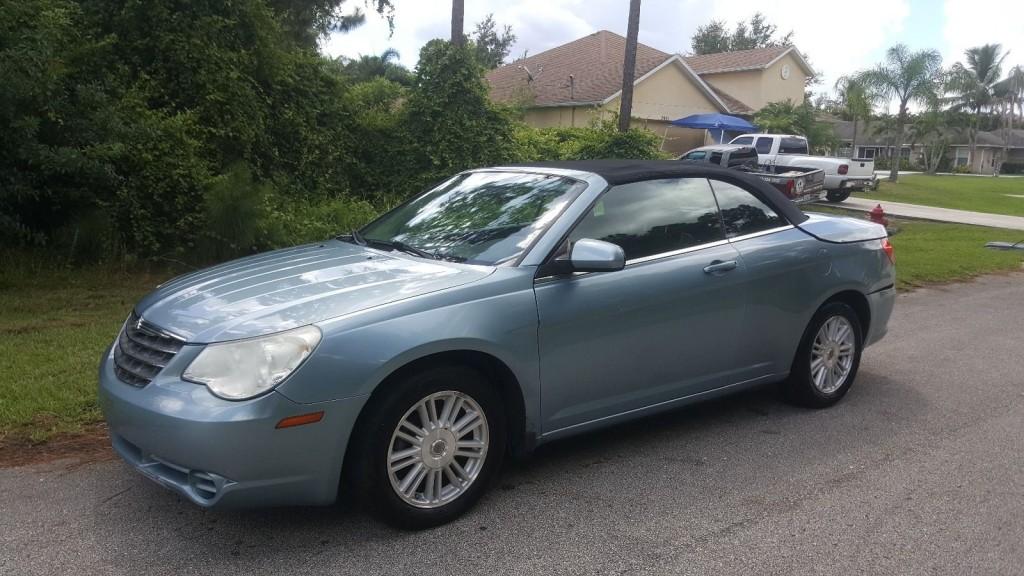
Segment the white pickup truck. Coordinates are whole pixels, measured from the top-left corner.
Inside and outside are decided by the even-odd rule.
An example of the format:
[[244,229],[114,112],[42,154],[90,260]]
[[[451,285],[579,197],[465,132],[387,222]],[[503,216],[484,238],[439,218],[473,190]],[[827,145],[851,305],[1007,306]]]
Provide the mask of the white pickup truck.
[[811,156],[806,138],[794,135],[768,134],[745,134],[735,138],[729,143],[754,146],[758,153],[758,163],[767,169],[772,169],[776,166],[796,166],[822,169],[825,173],[826,198],[831,202],[842,202],[855,190],[871,189],[877,185],[873,159],[854,159]]

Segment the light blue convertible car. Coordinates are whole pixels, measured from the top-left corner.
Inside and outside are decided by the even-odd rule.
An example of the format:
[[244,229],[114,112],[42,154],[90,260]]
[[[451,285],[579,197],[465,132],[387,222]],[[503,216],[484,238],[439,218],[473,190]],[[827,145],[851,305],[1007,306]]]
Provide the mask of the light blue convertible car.
[[360,229],[324,242],[244,258],[170,280],[138,303],[99,366],[100,396],[115,450],[136,470],[203,507],[327,504],[349,496],[398,526],[425,527],[452,520],[476,503],[508,455],[524,455],[542,443],[759,384],[779,383],[789,399],[812,407],[828,407],[846,394],[854,380],[863,348],[882,338],[894,303],[894,257],[884,228],[866,221],[803,213],[769,185],[737,172],[670,161],[598,161],[487,168],[463,172]]

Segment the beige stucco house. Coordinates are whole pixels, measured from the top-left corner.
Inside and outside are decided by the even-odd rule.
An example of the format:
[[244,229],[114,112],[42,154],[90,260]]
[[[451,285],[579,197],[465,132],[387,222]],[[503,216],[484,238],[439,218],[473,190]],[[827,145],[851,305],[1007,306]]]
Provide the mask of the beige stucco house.
[[[692,114],[716,112],[748,117],[767,103],[788,100],[803,102],[805,81],[814,72],[794,46],[778,47],[690,57],[667,53],[640,43],[638,47],[632,114],[634,124],[646,127],[662,136],[664,149],[678,154],[705,143],[706,132],[670,126],[669,122]],[[488,74],[491,96],[496,101],[522,104],[526,122],[536,127],[587,126],[597,115],[618,112],[626,38],[608,31],[600,31],[593,34],[493,70]]]

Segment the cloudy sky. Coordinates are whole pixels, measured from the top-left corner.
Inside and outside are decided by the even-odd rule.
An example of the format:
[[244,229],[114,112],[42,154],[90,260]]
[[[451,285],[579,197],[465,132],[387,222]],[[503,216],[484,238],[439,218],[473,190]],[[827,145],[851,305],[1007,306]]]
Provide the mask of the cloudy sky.
[[[688,53],[690,36],[699,25],[718,19],[734,22],[761,10],[782,32],[793,30],[796,45],[807,55],[824,80],[821,87],[831,87],[837,77],[871,65],[882,57],[886,48],[899,41],[916,48],[935,48],[941,52],[947,65],[961,59],[964,48],[997,41],[1011,52],[1007,64],[1024,64],[1024,0],[1004,0],[642,0],[640,41],[667,52]],[[498,24],[510,24],[518,39],[511,55],[534,54],[603,28],[625,34],[628,0],[466,0],[466,30],[492,12]],[[403,64],[414,67],[420,47],[431,38],[449,36],[451,0],[393,0],[396,6],[394,34],[390,37],[386,21],[371,12],[365,25],[347,34],[336,34],[324,41],[321,49],[332,56],[377,54],[390,47],[399,50]]]

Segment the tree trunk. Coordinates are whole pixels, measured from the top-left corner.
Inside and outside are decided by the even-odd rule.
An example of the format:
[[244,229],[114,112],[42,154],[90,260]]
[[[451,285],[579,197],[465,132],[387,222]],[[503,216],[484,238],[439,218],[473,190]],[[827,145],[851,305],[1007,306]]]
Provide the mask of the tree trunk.
[[907,101],[902,101],[900,107],[896,125],[895,138],[893,155],[890,159],[890,170],[889,181],[893,183],[898,183],[898,173],[902,156],[902,142],[904,134],[904,127],[907,116]]
[[853,130],[851,146],[851,158],[857,158],[857,152],[856,154],[857,147],[858,119],[855,117],[853,121]]
[[630,125],[635,74],[635,67],[638,37],[638,32],[640,8],[640,0],[630,0],[630,4],[625,51],[618,127],[620,131],[624,132],[628,130]]
[[980,108],[976,108],[969,129],[969,152],[968,167],[973,173],[974,169],[974,165],[976,150],[976,142],[978,127],[978,123],[980,115]]
[[464,28],[464,8],[465,0],[453,0],[452,5],[451,32],[451,44],[458,46],[462,46],[465,42],[465,37],[463,32]]

